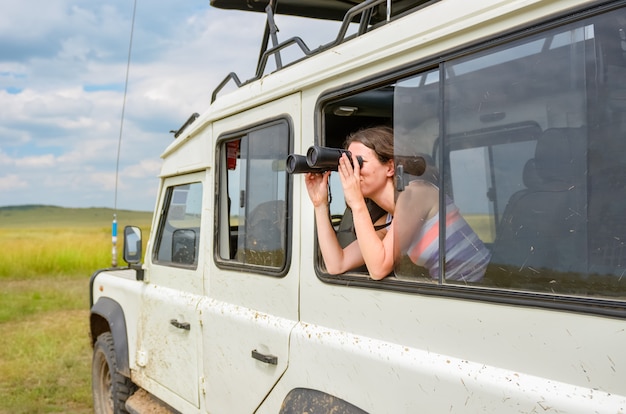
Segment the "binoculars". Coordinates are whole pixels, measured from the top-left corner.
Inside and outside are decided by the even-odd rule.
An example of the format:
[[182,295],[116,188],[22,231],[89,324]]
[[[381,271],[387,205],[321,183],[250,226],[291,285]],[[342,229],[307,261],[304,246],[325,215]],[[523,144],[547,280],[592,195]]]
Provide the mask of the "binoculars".
[[[327,171],[338,171],[339,160],[344,152],[347,156],[352,164],[352,156],[350,151],[344,149],[316,146],[314,145],[309,148],[306,155],[290,154],[286,160],[286,170],[289,174],[304,173],[319,173]],[[362,167],[363,161],[362,157],[357,156],[358,164]]]

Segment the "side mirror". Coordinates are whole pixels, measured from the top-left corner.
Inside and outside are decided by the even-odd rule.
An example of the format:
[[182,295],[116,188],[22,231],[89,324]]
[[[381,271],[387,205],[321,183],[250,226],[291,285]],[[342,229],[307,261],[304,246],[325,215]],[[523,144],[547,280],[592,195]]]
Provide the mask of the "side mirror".
[[142,256],[142,236],[140,228],[135,226],[126,226],[124,229],[124,240],[123,259],[130,265],[132,265],[140,263]]

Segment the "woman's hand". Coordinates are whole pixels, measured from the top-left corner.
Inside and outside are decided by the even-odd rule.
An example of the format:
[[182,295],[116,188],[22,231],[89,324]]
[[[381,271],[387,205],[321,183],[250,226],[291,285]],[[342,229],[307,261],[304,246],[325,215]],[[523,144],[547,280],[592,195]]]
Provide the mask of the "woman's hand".
[[352,162],[344,152],[339,161],[339,167],[338,169],[344,193],[346,204],[353,209],[358,203],[363,202],[364,204],[364,199],[360,185],[361,178],[360,177],[360,166],[355,156],[353,156]]
[[310,198],[314,207],[318,207],[324,205],[328,203],[328,183],[330,172],[326,172],[322,173],[305,173],[305,182],[308,192]]

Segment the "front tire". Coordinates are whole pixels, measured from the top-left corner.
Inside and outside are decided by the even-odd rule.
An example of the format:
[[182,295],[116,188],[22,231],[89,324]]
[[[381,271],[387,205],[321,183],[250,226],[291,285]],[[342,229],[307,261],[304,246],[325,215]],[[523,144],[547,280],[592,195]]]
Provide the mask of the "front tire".
[[99,414],[124,414],[128,413],[125,407],[125,403],[127,399],[134,391],[135,387],[131,380],[117,372],[117,362],[112,334],[109,332],[105,332],[98,337],[94,347],[92,363],[92,391],[94,407],[94,413]]

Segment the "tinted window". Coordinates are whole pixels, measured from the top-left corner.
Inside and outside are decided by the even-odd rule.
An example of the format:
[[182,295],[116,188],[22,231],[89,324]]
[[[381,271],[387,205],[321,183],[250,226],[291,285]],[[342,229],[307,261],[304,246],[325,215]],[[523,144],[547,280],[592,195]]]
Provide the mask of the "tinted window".
[[[443,64],[438,68],[444,83],[434,88],[426,83],[427,73],[397,83],[395,104],[397,147],[432,156],[434,164],[442,170],[439,186],[454,203],[470,226],[491,253],[490,263],[479,285],[534,292],[607,297],[622,297],[626,291],[625,268],[626,217],[622,214],[626,190],[626,140],[626,108],[619,99],[626,77],[625,43],[620,36],[623,11],[563,27]],[[432,277],[443,283],[462,283],[466,281],[449,278],[447,273],[454,265],[450,258],[461,240],[451,236],[450,221],[440,224],[440,230],[448,232],[439,247],[448,256],[439,258],[445,270]],[[398,269],[399,276],[411,277],[415,273],[410,269]],[[463,266],[470,268],[476,264],[470,261]],[[440,100],[435,89],[444,91]]]

